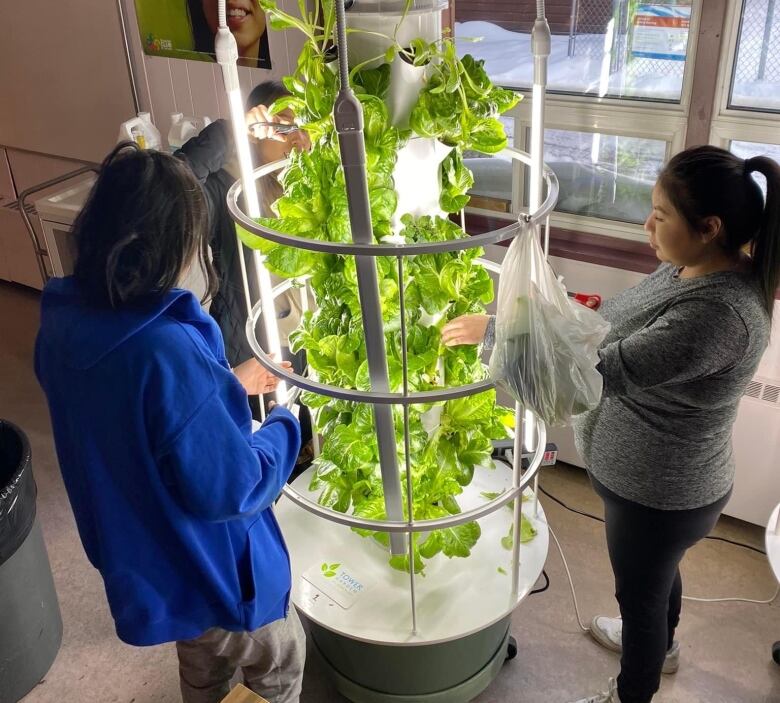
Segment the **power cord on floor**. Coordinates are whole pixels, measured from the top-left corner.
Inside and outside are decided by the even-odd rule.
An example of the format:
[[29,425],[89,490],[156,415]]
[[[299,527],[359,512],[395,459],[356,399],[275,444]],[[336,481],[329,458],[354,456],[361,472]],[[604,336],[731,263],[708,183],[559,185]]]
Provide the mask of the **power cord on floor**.
[[762,605],[771,604],[776,600],[780,594],[780,587],[779,585],[774,595],[770,599],[764,600],[758,600],[742,598],[718,598],[712,599],[687,596],[683,596],[683,600],[704,603],[714,603],[737,602],[756,604]]
[[586,633],[590,631],[589,627],[584,625],[582,619],[580,612],[572,576],[566,559],[560,543],[552,528],[548,525],[548,529],[556,544],[559,552],[566,572],[570,587],[576,618],[581,629]]
[[[590,513],[573,508],[547,491],[543,487],[539,486],[541,492],[555,502],[571,512],[594,520],[603,523],[605,519]],[[718,536],[709,535],[705,537],[706,540],[717,541],[729,544],[755,552],[763,555],[767,555],[765,551],[758,547],[745,543]]]
[[542,571],[542,576],[545,581],[544,585],[531,591],[529,595],[541,594],[549,589],[550,585],[550,581],[549,576],[544,568]]
[[[556,544],[566,572],[570,588],[576,616],[579,626],[585,633],[591,629],[584,625],[580,612],[572,576],[560,542],[548,523],[548,529]],[[780,587],[779,585],[773,596],[765,600],[750,599],[737,597],[715,598],[701,598],[690,596],[682,596],[683,600],[702,603],[717,603],[738,602],[763,605],[772,604],[780,595]],[[539,490],[550,499],[572,513],[603,523],[604,519],[593,514],[570,507],[563,501],[551,494],[540,485]],[[764,551],[751,545],[721,537],[709,536],[705,539],[723,542],[747,549],[765,555]],[[546,580],[549,587],[549,579],[545,573]]]

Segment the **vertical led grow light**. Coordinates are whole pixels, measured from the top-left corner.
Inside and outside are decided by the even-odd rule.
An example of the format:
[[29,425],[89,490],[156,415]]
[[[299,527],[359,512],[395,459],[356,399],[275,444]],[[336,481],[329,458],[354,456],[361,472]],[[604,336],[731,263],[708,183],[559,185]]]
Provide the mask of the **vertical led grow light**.
[[[226,0],[219,0],[218,7],[219,28],[215,40],[215,50],[217,61],[221,67],[228,99],[235,146],[239,163],[241,179],[247,212],[251,218],[256,219],[262,216],[253,175],[253,168],[237,66],[238,52],[236,40],[227,26],[226,11]],[[268,348],[272,355],[281,361],[281,349],[273,294],[270,276],[259,252],[253,250],[254,267],[263,310],[264,331]],[[243,245],[239,239],[238,246],[248,312],[253,308],[246,273]],[[275,393],[277,402],[282,403],[286,402],[287,394],[286,383],[280,382]]]

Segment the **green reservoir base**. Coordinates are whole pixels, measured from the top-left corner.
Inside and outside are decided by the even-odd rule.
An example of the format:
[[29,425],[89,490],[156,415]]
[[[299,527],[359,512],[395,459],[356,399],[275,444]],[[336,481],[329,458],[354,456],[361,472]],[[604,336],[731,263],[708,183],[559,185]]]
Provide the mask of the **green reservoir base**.
[[309,620],[310,637],[334,680],[340,693],[354,703],[468,703],[486,689],[498,675],[505,661],[516,654],[516,646],[509,634],[509,616],[480,631],[456,640],[437,644],[404,646],[375,644],[358,641],[324,628]]

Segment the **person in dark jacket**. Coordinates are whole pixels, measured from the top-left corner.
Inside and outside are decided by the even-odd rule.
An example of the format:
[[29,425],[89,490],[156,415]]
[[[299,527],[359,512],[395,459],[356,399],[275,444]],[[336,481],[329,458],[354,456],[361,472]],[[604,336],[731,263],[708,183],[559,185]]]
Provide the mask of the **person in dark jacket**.
[[[228,361],[235,366],[254,356],[246,338],[245,327],[248,311],[244,291],[236,229],[227,207],[227,192],[240,175],[234,149],[231,128],[226,120],[217,120],[187,142],[174,155],[187,163],[203,186],[207,200],[211,230],[209,239],[213,260],[219,279],[219,289],[214,296],[209,311],[217,322],[223,334]],[[305,131],[296,131],[289,135],[277,135],[255,129],[251,133],[254,166],[282,159],[293,148],[307,149],[309,144]],[[247,100],[247,112],[258,120],[271,119],[266,109],[278,99],[288,94],[283,85],[275,81],[260,83],[251,93]],[[298,317],[295,310],[290,310],[290,302],[286,299],[278,304],[282,342],[286,341],[286,333],[297,325]],[[275,179],[265,179],[261,184],[261,201],[266,212],[281,192]],[[274,119],[282,122],[292,122],[292,115],[283,113]],[[250,251],[245,249],[247,260],[251,267]]]
[[[780,278],[780,165],[763,155],[745,160],[714,146],[699,146],[679,153],[663,168],[652,195],[653,208],[644,225],[661,266],[641,283],[606,302],[600,311],[613,326],[599,353],[604,387],[602,400],[596,409],[576,417],[575,434],[578,448],[587,465],[593,488],[604,503],[607,542],[621,618],[595,617],[589,632],[600,645],[622,654],[620,675],[601,693],[581,699],[576,703],[650,703],[659,687],[662,673],[675,673],[679,667],[680,643],[674,638],[680,619],[683,587],[679,566],[686,552],[712,530],[729,499],[735,474],[731,437],[738,406],[768,344],[770,325]],[[441,331],[444,344],[492,344],[496,319],[474,315],[454,319]],[[754,175],[764,175],[768,189],[764,198]]]
[[[209,239],[213,260],[219,279],[219,288],[212,300],[209,311],[217,322],[223,334],[228,362],[235,367],[254,356],[247,340],[245,326],[249,312],[245,296],[239,249],[235,226],[227,207],[227,192],[239,176],[230,125],[224,120],[217,120],[184,144],[175,156],[186,162],[203,186],[207,198],[211,231]],[[301,130],[279,135],[271,129],[250,126],[257,122],[294,123],[294,116],[288,109],[272,117],[267,110],[276,100],[289,94],[284,85],[276,81],[265,81],[254,88],[246,102],[248,128],[255,166],[280,160],[286,157],[292,149],[309,149],[310,142],[305,131]],[[301,373],[305,364],[303,354],[292,355],[287,348],[287,336],[300,323],[301,311],[298,293],[291,291],[276,299],[278,323],[284,358],[292,362],[296,372]],[[260,200],[265,214],[270,216],[272,203],[282,194],[281,187],[272,175],[259,182]],[[299,415],[302,428],[302,439],[306,450],[312,435],[310,415],[302,406]],[[253,262],[250,250],[244,248],[245,260],[252,287]],[[252,401],[253,409],[257,417],[259,406]],[[301,459],[309,458],[309,451],[303,451]],[[260,294],[252,289],[253,300]]]
[[215,283],[207,252],[208,220],[203,190],[188,168],[175,157],[124,143],[107,157],[86,205],[74,225],[78,254],[74,276],[49,281],[43,294],[41,328],[36,342],[35,369],[48,401],[60,466],[86,555],[102,577],[119,638],[137,647],[177,641],[184,703],[218,703],[226,694],[235,669],[242,666],[246,684],[273,703],[295,703],[299,698],[305,651],[304,635],[294,608],[290,608],[290,560],[272,507],[292,469],[301,444],[298,422],[286,408],[274,406],[262,427],[255,431],[246,394],[272,391],[277,383],[253,358],[232,371],[226,359],[221,331],[191,292],[176,287],[191,265],[204,267],[211,292]]

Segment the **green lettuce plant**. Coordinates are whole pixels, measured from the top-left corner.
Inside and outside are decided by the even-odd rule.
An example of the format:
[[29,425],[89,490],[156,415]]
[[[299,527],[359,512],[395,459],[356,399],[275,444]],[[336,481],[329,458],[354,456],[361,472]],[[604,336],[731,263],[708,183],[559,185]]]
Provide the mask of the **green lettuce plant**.
[[[473,178],[462,160],[465,149],[494,154],[506,146],[506,137],[498,116],[516,104],[518,96],[492,85],[481,63],[469,56],[459,59],[451,39],[402,47],[391,37],[392,45],[379,60],[351,68],[352,86],[362,104],[372,222],[377,242],[395,234],[410,242],[442,241],[466,237],[460,227],[444,217],[401,217],[402,231],[393,233],[391,222],[399,202],[392,176],[399,150],[414,136],[435,138],[453,148],[440,168],[442,211],[455,212],[465,207]],[[402,350],[406,343],[409,391],[423,391],[467,384],[487,377],[476,346],[444,347],[440,330],[446,322],[462,314],[484,312],[494,293],[490,274],[476,260],[483,251],[473,248],[458,252],[420,255],[406,259],[401,281],[395,257],[376,257],[391,391],[403,391]],[[275,202],[273,216],[261,219],[266,226],[298,236],[340,242],[351,241],[345,185],[332,113],[339,80],[330,50],[335,19],[332,0],[309,12],[301,0],[299,18],[280,10],[273,0],[260,0],[273,29],[300,29],[307,37],[294,74],[283,80],[291,95],[276,102],[274,111],[291,108],[313,141],[310,152],[295,153],[279,179],[285,193]],[[265,253],[267,267],[277,275],[292,278],[307,276],[317,304],[288,339],[292,351],[306,350],[310,374],[324,383],[363,390],[370,388],[354,257],[320,254],[279,245],[240,230],[244,243]],[[434,405],[414,405],[409,410],[410,456],[415,520],[433,519],[460,512],[458,497],[472,480],[477,467],[491,467],[492,440],[505,437],[514,420],[512,412],[497,405],[493,390]],[[379,521],[386,517],[371,406],[307,393],[302,398],[315,414],[316,426],[324,439],[311,485],[323,506]],[[448,557],[468,557],[481,534],[478,523],[414,535],[413,557],[392,557],[392,567],[423,573],[425,561],[441,553]],[[390,65],[394,59],[433,67],[410,118],[410,129],[400,130],[391,124],[385,101],[390,85]],[[406,512],[407,503],[402,411],[393,410]],[[406,305],[406,340],[401,336],[399,289],[403,285]],[[361,534],[388,545],[387,533],[359,530]]]

